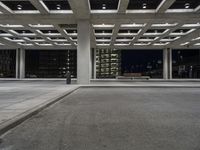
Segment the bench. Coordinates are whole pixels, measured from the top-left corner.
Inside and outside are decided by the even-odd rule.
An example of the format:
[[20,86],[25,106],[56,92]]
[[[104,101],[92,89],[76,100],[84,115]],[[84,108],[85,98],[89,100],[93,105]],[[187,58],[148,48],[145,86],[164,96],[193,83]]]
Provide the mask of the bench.
[[124,73],[123,76],[117,76],[117,79],[128,79],[132,80],[137,79],[144,79],[148,80],[151,78],[148,76],[142,76],[142,74],[140,73]]

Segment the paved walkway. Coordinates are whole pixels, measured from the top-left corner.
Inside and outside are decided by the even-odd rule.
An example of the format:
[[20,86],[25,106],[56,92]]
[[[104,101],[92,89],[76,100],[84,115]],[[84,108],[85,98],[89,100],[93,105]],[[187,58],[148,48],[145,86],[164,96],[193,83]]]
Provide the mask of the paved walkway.
[[34,111],[52,102],[62,96],[72,91],[80,86],[95,87],[136,87],[159,87],[157,88],[164,87],[179,87],[186,88],[184,87],[196,88],[200,88],[200,82],[195,81],[179,82],[165,82],[157,81],[151,82],[153,81],[144,82],[140,81],[134,82],[118,82],[110,80],[105,81],[105,80],[96,81],[92,81],[90,85],[75,85],[77,84],[70,85],[66,85],[64,79],[57,80],[53,79],[47,80],[26,80],[28,79],[20,81],[18,80],[0,80],[0,130],[9,124],[11,124],[17,120],[24,117]]
[[0,126],[13,119],[24,113],[26,113],[31,110],[44,104],[50,102],[63,95],[78,87],[77,85],[70,85],[70,86],[65,84],[65,81],[50,81],[52,82],[44,81],[0,81]]
[[200,88],[111,88],[81,88],[54,105],[44,110],[26,121],[3,136],[0,146],[0,150],[200,150],[200,144]]

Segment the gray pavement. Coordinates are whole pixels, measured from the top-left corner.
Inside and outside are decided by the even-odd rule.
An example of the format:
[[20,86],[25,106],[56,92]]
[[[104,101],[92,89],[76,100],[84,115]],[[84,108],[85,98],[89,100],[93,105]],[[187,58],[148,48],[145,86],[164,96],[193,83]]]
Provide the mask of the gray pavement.
[[15,118],[24,113],[26,113],[34,108],[35,108],[42,105],[42,104],[47,103],[53,100],[54,99],[59,97],[67,92],[68,92],[79,86],[74,85],[70,85],[70,86],[65,84],[65,81],[50,81],[52,82],[44,81],[0,81],[0,128],[9,121]]
[[0,148],[2,150],[200,150],[200,144],[200,88],[81,88],[57,103],[39,113],[1,137]]

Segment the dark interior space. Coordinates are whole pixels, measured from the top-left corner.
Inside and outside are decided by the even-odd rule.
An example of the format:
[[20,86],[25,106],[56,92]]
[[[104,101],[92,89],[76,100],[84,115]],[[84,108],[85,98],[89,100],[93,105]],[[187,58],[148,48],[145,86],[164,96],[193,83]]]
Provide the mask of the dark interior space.
[[151,78],[162,78],[163,71],[162,67],[163,69],[162,60],[163,62],[162,50],[122,50],[121,53],[121,65],[122,75],[124,75],[126,73],[135,73],[140,74],[143,76],[148,76]]
[[66,77],[66,73],[69,72],[71,73],[71,77],[74,78],[76,77],[77,67],[76,50],[27,50],[26,53],[26,77],[29,78],[62,78]]
[[1,50],[0,53],[0,78],[11,78],[15,77],[16,60],[16,51],[14,50]]
[[191,49],[187,50],[173,50],[173,78],[200,78],[200,50],[194,50]]

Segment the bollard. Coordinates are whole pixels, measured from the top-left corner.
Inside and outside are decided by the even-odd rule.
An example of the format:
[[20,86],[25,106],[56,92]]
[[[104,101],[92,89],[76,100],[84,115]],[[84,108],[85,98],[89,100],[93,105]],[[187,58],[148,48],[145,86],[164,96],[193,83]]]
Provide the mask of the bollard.
[[72,73],[68,72],[66,74],[66,84],[71,84],[71,74]]

